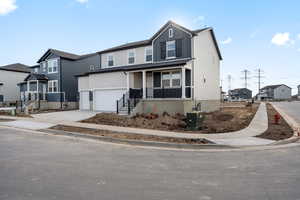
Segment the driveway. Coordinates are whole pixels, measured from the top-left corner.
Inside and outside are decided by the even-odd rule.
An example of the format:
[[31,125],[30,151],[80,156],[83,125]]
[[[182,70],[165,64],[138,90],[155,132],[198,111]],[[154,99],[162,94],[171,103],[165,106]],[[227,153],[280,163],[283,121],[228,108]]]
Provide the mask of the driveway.
[[96,113],[97,112],[89,111],[83,111],[77,110],[73,110],[71,111],[64,111],[47,113],[37,114],[32,115],[34,118],[40,121],[44,121],[54,123],[58,123],[63,121],[67,121],[71,122],[80,121],[91,117],[95,115]]
[[298,123],[298,126],[300,126],[300,101],[294,102],[275,102],[271,104],[273,104],[277,107],[284,111],[289,117],[293,118],[294,121]]
[[18,199],[27,200],[53,199],[80,200],[84,199],[91,200],[139,200],[143,199],[152,200],[242,200],[266,199],[279,200],[295,200],[300,198],[300,150],[299,146],[282,149],[226,152],[210,152],[178,151],[132,147],[121,145],[115,145],[87,140],[82,140],[66,137],[25,133],[21,131],[0,128],[0,200],[14,200]]

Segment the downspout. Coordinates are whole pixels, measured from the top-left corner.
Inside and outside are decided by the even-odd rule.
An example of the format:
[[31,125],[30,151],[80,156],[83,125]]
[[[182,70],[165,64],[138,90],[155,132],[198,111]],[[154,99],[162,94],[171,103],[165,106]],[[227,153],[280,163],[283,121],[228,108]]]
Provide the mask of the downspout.
[[60,94],[59,92],[60,96],[60,98],[61,110],[63,108],[62,101],[62,66],[61,68],[62,64],[61,58],[59,58],[60,63],[59,61],[60,67],[59,65],[60,77],[59,76],[60,80],[59,83],[60,81]]

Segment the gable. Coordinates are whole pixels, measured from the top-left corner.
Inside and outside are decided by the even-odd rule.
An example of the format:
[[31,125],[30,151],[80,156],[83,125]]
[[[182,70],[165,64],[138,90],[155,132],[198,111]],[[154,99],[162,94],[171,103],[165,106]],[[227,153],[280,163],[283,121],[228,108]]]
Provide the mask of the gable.
[[48,50],[39,60],[38,63],[42,62],[46,60],[55,58],[59,58],[60,56],[55,54],[52,52]]

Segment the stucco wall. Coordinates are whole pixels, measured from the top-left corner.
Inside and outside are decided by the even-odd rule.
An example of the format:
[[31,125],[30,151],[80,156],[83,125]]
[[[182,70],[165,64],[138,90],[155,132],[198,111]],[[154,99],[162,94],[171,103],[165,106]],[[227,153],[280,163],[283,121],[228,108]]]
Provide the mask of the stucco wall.
[[193,38],[193,51],[195,60],[194,61],[194,92],[196,100],[220,100],[220,62],[210,31],[203,31]]
[[107,56],[112,54],[114,57],[114,67],[128,65],[128,52],[132,50],[136,51],[135,52],[135,63],[133,64],[141,64],[145,63],[145,48],[150,47],[152,46],[145,46],[143,47],[133,48],[129,50],[124,50],[101,54],[101,68],[108,68],[107,61]]
[[28,76],[28,73],[13,72],[11,71],[0,70],[0,81],[3,83],[2,88],[2,93],[4,97],[4,101],[16,101],[20,99],[20,93],[19,86],[18,88],[17,84],[23,82],[26,77]]

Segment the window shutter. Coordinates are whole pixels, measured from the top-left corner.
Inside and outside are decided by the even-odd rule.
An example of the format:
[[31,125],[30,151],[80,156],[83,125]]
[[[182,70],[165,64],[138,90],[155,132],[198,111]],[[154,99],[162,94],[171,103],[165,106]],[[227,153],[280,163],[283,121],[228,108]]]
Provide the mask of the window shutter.
[[153,86],[156,87],[161,87],[161,73],[159,72],[154,72],[153,75],[153,82],[154,80]]
[[176,57],[182,57],[182,39],[177,39],[176,42]]
[[160,42],[161,57],[161,59],[165,59],[166,57],[166,42]]

